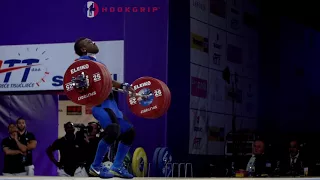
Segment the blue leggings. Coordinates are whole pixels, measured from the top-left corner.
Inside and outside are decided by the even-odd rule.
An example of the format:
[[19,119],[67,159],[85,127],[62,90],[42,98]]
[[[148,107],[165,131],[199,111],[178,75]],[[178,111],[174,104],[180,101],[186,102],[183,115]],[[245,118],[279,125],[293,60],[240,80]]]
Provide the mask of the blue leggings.
[[109,108],[109,113],[105,110],[106,108],[96,106],[92,108],[92,114],[94,117],[94,118],[98,120],[102,128],[104,129],[109,125],[113,123],[115,123],[119,125],[121,134],[127,131],[133,127],[134,126],[122,117],[124,116],[117,116],[111,111],[116,111],[118,110],[117,114],[119,114],[120,110],[112,108]]

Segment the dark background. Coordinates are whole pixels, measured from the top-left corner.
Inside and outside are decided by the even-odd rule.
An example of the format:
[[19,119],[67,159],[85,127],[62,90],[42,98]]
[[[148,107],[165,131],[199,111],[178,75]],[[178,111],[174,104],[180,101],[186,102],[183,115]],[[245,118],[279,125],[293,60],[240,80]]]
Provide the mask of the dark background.
[[[269,153],[274,153],[278,156],[287,153],[288,141],[292,139],[298,139],[301,143],[305,145],[304,150],[308,151],[314,162],[320,160],[317,156],[318,148],[317,142],[320,136],[320,122],[318,112],[320,109],[320,84],[318,80],[320,65],[318,52],[320,52],[320,34],[316,30],[320,31],[319,6],[315,0],[300,1],[294,0],[257,0],[256,2],[260,9],[260,14],[257,26],[259,33],[260,50],[259,65],[259,112],[257,121],[259,133],[267,143]],[[178,141],[180,145],[185,147],[178,150],[173,150],[173,154],[175,159],[182,162],[186,159],[193,163],[194,171],[194,176],[223,176],[227,166],[231,166],[225,157],[194,155],[188,155],[188,138],[184,135],[189,134],[189,124],[184,120],[189,119],[187,114],[178,114],[178,111],[172,111],[172,109],[180,108],[187,109],[190,102],[182,102],[178,104],[184,107],[175,107],[174,103],[168,113],[168,119],[175,117],[180,117],[176,122],[168,121],[168,145],[174,147]],[[189,67],[190,54],[182,52],[189,52],[190,46],[189,38],[190,34],[190,12],[189,1],[184,2],[170,1],[169,42],[169,67],[168,72],[169,76],[177,76],[183,79],[190,76],[189,69],[185,69],[180,67]],[[179,96],[173,96],[172,101],[182,101],[183,97],[189,96],[187,90],[184,95],[181,89],[189,89],[189,82],[178,82],[168,81],[172,94],[179,94]],[[180,122],[183,127],[178,130],[169,123],[176,123]],[[179,74],[175,73],[179,68]],[[177,82],[181,85],[176,86]]]

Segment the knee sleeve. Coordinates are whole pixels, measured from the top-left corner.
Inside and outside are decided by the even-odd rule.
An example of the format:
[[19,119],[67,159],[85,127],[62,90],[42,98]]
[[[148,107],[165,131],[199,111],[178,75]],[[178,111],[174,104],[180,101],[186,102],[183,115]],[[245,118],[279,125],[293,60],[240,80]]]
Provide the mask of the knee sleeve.
[[133,142],[135,137],[135,131],[133,127],[131,128],[127,131],[121,134],[120,137],[121,142],[126,145],[132,145]]
[[108,125],[104,130],[106,132],[104,132],[105,134],[103,138],[106,143],[110,144],[114,143],[115,140],[119,137],[120,133],[120,126],[117,124],[111,123],[113,124]]

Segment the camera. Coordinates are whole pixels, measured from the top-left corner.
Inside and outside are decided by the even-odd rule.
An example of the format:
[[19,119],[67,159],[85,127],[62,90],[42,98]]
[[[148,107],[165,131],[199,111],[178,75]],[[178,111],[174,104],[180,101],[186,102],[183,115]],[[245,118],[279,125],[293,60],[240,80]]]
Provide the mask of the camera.
[[91,126],[85,126],[84,124],[78,123],[80,124],[74,124],[74,127],[78,129],[80,131],[78,132],[84,135],[89,135],[92,131],[93,130]]

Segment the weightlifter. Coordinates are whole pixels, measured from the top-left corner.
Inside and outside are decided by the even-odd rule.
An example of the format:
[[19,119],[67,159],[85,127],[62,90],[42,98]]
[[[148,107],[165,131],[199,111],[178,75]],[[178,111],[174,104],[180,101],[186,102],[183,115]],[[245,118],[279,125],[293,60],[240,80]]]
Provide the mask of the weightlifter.
[[[105,135],[100,141],[97,149],[96,154],[94,161],[91,165],[89,173],[94,176],[99,176],[102,178],[111,178],[115,176],[125,178],[133,178],[133,175],[128,172],[123,165],[123,162],[133,142],[135,136],[135,132],[133,126],[129,122],[125,120],[122,113],[119,109],[115,100],[112,91],[108,98],[101,104],[92,108],[92,113],[94,117],[98,120],[101,126],[105,130]],[[80,56],[78,60],[90,60],[98,62],[96,58],[96,54],[100,51],[98,47],[91,39],[87,38],[80,38],[75,42],[74,47],[75,53]],[[102,162],[109,149],[110,145],[114,143],[118,138],[120,141],[118,148],[112,167],[109,169],[103,166]],[[116,81],[112,81],[113,87],[119,89],[130,92],[134,95],[135,93],[133,88],[127,83],[120,83]]]

